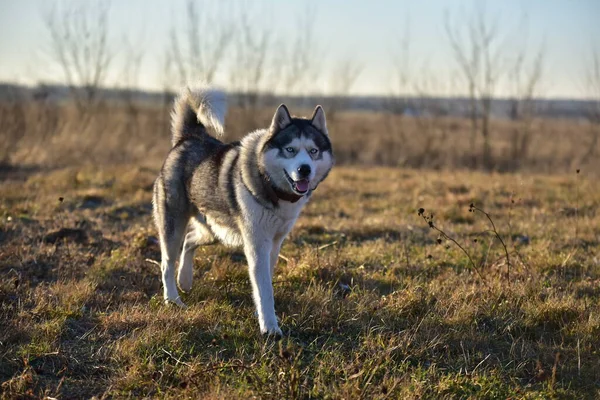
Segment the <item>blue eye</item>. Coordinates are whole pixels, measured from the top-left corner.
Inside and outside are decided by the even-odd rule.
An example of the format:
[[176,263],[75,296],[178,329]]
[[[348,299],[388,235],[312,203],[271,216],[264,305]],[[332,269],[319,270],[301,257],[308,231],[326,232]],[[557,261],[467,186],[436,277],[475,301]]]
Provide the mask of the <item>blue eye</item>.
[[294,153],[295,151],[296,150],[292,147],[289,147],[285,148],[286,151],[290,153]]
[[318,153],[318,149],[314,148],[310,150],[310,154],[316,154]]

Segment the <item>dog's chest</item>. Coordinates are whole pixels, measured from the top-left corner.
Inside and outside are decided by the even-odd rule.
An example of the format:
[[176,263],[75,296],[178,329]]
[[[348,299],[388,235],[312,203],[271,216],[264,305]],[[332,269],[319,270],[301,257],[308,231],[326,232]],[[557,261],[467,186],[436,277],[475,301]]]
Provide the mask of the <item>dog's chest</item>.
[[278,207],[272,212],[284,222],[281,223],[291,223],[293,224],[298,217],[300,213],[307,201],[307,198],[302,198],[294,203],[284,201],[280,201]]
[[267,237],[273,237],[287,234],[292,227],[306,203],[307,199],[303,198],[294,203],[282,201],[274,208],[266,208],[249,195],[249,192],[244,191],[242,205],[243,213],[246,217],[245,219],[251,226],[251,230],[262,233]]
[[279,203],[278,207],[273,210],[265,210],[265,213],[270,217],[264,219],[262,228],[270,232],[274,235],[286,235],[291,229],[299,216],[300,213],[306,202],[306,199],[302,199],[297,202],[293,203],[282,201]]

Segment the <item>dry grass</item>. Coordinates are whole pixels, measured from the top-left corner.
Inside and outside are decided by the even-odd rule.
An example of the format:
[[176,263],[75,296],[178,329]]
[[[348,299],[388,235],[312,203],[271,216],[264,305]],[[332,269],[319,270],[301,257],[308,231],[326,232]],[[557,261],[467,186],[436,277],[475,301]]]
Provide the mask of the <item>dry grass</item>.
[[[157,166],[168,149],[170,104],[160,105],[131,104],[128,108],[117,104],[105,104],[83,115],[73,105],[38,102],[20,103],[0,103],[0,162],[50,167],[76,165],[87,163],[99,164],[133,162]],[[338,163],[350,165],[362,164],[434,169],[479,168],[483,165],[480,141],[471,148],[468,120],[456,118],[436,117],[405,117],[383,113],[338,113],[329,123]],[[549,173],[569,173],[580,167],[589,174],[600,169],[600,150],[591,148],[598,128],[582,121],[541,119],[532,121],[531,126],[519,121],[491,120],[492,169],[496,171],[521,171]],[[268,126],[274,109],[246,110],[233,107],[227,116],[227,139],[235,140],[252,130]],[[313,110],[291,110],[300,115],[309,115]]]
[[[284,247],[275,278],[275,297],[285,336],[280,342],[265,341],[258,332],[243,255],[218,245],[197,250],[194,290],[183,299],[191,307],[184,311],[162,305],[158,266],[144,260],[160,258],[151,219],[151,187],[159,162],[152,169],[129,165],[74,167],[29,175],[13,174],[0,185],[0,375],[2,398],[52,397],[283,398],[595,398],[600,397],[600,213],[600,184],[583,173],[553,176],[456,172],[426,172],[402,169],[337,167],[315,194]],[[437,243],[437,236],[417,214],[419,206],[434,214],[435,224],[465,247],[482,271],[485,283],[471,270],[463,253],[449,242]],[[467,212],[471,202],[490,213],[510,252],[511,274],[507,281],[504,250],[489,232],[489,221],[480,214]]]

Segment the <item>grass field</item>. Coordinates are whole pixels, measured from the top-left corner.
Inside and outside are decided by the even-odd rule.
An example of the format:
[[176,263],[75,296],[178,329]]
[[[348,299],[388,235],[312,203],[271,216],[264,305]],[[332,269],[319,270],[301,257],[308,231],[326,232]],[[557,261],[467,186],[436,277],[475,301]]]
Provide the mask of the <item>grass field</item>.
[[[438,172],[377,168],[337,167],[313,197],[284,246],[275,277],[276,308],[285,334],[280,342],[260,337],[243,254],[217,245],[200,248],[196,253],[194,290],[183,297],[190,309],[182,310],[162,305],[159,267],[150,261],[160,257],[151,216],[151,186],[158,170],[127,165],[104,167],[78,167],[49,171],[11,171],[0,184],[0,397],[109,398],[132,397],[201,398],[599,398],[600,390],[600,181],[586,178],[586,171],[558,176]],[[418,208],[469,253],[477,270],[455,243],[440,237],[417,212]],[[489,213],[508,251],[508,259],[485,214],[468,210],[471,203]]]

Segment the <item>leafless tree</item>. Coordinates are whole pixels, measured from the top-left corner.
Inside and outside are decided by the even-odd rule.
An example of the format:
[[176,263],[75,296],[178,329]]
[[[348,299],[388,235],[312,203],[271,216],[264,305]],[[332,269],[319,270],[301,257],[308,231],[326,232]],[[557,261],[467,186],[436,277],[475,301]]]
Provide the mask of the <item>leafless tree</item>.
[[329,81],[331,83],[329,88],[330,94],[330,99],[327,105],[327,118],[332,121],[336,118],[337,113],[346,107],[348,104],[350,93],[362,71],[362,65],[358,64],[356,61],[349,58],[347,58],[338,62],[332,71],[332,75]]
[[512,87],[511,92],[509,115],[514,124],[511,141],[511,159],[514,164],[513,168],[518,168],[523,161],[527,159],[534,132],[533,127],[533,122],[536,110],[535,98],[540,94],[540,87],[543,76],[543,72],[544,52],[542,47],[536,52],[530,52],[525,46],[518,54],[512,66],[509,70],[508,78]]
[[587,151],[582,158],[581,163],[583,164],[597,156],[597,148],[600,141],[600,43],[593,43],[591,47],[591,55],[585,76],[585,81],[586,93],[589,98],[589,104],[587,112],[587,117],[590,123],[590,141]]
[[475,144],[479,132],[483,140],[482,155],[482,160],[484,168],[491,168],[493,164],[490,143],[490,122],[492,101],[496,94],[497,85],[505,68],[503,57],[504,44],[502,36],[498,28],[497,18],[490,21],[482,3],[477,3],[475,12],[465,23],[463,18],[459,21],[452,21],[448,12],[445,18],[445,28],[454,58],[468,89],[469,103],[469,115],[471,122],[471,153],[475,155]]
[[[387,140],[386,148],[394,149],[395,154],[400,154],[401,164],[417,167],[421,167],[426,164],[430,167],[435,167],[438,162],[439,148],[443,147],[445,136],[439,132],[445,133],[438,114],[442,109],[436,106],[437,101],[431,94],[437,84],[431,75],[426,72],[425,65],[416,67],[417,61],[411,51],[410,18],[406,17],[405,30],[391,45],[392,81],[391,96],[385,101],[384,106],[387,112],[383,115],[386,125],[386,131],[391,135]],[[418,129],[418,135],[413,134],[414,129]],[[411,119],[405,123],[404,118]]]
[[246,7],[238,9],[237,31],[233,38],[233,62],[229,72],[229,79],[230,85],[238,94],[239,105],[245,109],[254,109],[259,105],[260,93],[272,70],[269,64],[271,62],[272,48],[271,32],[268,24],[260,19],[261,13],[254,9]]
[[391,64],[392,75],[390,78],[392,85],[389,95],[383,102],[382,106],[385,111],[382,116],[385,127],[382,131],[383,138],[380,152],[382,157],[390,162],[395,159],[397,165],[404,165],[410,162],[407,155],[402,149],[400,144],[406,144],[408,136],[406,130],[406,126],[399,121],[411,107],[411,100],[409,97],[411,90],[411,77],[412,73],[411,64],[410,39],[410,28],[408,16],[405,22],[405,31],[400,35],[390,44]]
[[[184,85],[194,81],[202,80],[209,83],[213,81],[217,72],[223,61],[233,37],[234,31],[231,19],[227,17],[230,13],[230,5],[227,1],[208,0],[200,2],[188,0],[186,7],[186,19],[183,27],[173,27],[170,32],[170,42],[168,58],[172,58],[178,80],[177,84]],[[201,5],[199,10],[197,4]]]
[[161,66],[161,111],[160,115],[161,119],[160,123],[163,128],[163,131],[168,131],[170,124],[170,113],[175,90],[174,83],[177,82],[176,73],[173,60],[171,57],[170,49],[167,48],[159,59],[158,61]]
[[140,71],[144,54],[141,36],[134,44],[128,37],[124,38],[124,52],[123,65],[121,71],[120,82],[122,86],[121,93],[121,97],[124,102],[127,113],[127,122],[124,129],[131,135],[135,137],[139,130],[139,117],[140,109],[139,101],[136,97],[136,93],[139,88],[139,83]]
[[0,136],[0,170],[10,164],[11,156],[27,132],[27,120],[26,109],[27,105],[18,92],[13,93],[12,90],[7,93],[9,94],[8,101],[4,101],[0,103],[0,132],[3,132]]
[[391,96],[387,100],[384,105],[387,111],[399,115],[403,114],[410,106],[410,101],[408,96],[412,89],[411,85],[412,69],[410,45],[410,28],[408,16],[405,22],[405,30],[401,37],[391,44],[392,64],[392,78],[393,84]]
[[315,84],[319,78],[322,70],[324,56],[321,45],[315,34],[315,25],[317,21],[318,9],[314,6],[308,6],[303,14],[300,14],[297,21],[296,35],[293,40],[281,44],[284,51],[285,62],[283,66],[282,76],[283,88],[287,93],[299,95],[305,95],[310,92],[314,92],[316,88]]
[[135,106],[134,95],[139,86],[139,80],[141,67],[144,56],[144,51],[141,45],[141,40],[137,40],[134,44],[127,36],[123,41],[124,45],[124,54],[123,65],[121,71],[120,81],[123,88],[122,93],[124,99],[127,107],[130,108]]
[[72,95],[80,108],[87,108],[97,102],[100,88],[106,81],[109,68],[113,60],[114,52],[108,44],[110,2],[92,0],[88,1],[71,1],[64,3],[53,2],[51,6],[43,15],[44,24],[49,34],[49,44],[47,53],[51,60],[55,62],[61,70]]

